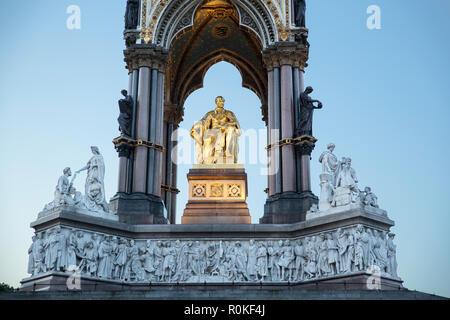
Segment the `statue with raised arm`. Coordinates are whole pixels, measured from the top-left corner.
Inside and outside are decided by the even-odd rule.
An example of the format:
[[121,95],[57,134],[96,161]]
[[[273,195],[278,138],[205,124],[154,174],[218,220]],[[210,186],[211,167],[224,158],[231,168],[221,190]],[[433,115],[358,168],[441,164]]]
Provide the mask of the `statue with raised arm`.
[[63,170],[63,174],[58,180],[57,185],[55,189],[54,196],[54,200],[46,205],[43,210],[49,210],[60,206],[67,205],[74,205],[75,203],[72,197],[72,193],[73,193],[75,189],[73,186],[73,181],[75,177],[73,177],[72,181],[69,181],[69,177],[72,176],[71,168],[67,167]]
[[[319,100],[315,100],[310,97],[310,95],[313,91],[312,87],[308,86],[303,93],[300,94],[299,104],[300,108],[299,119],[297,125],[296,131],[297,135],[301,136],[305,135],[312,136],[312,131],[313,113],[314,109],[321,109],[323,106]],[[313,105],[317,102],[317,106]]]
[[124,97],[124,98],[119,100],[118,102],[119,106],[120,114],[118,118],[119,128],[120,131],[122,136],[131,137],[131,127],[132,115],[133,101],[132,97],[128,94],[127,90],[122,90],[121,92]]
[[109,207],[105,199],[104,179],[105,171],[105,167],[103,157],[100,153],[99,148],[93,145],[91,148],[93,155],[86,165],[75,173],[78,173],[82,171],[87,170],[87,175],[85,185],[85,194],[84,203],[88,210],[96,212],[102,212],[109,213]]
[[139,4],[139,0],[127,0],[127,3],[125,17],[125,29],[136,29],[138,22]]
[[199,164],[237,163],[239,150],[238,139],[241,134],[240,126],[235,116],[231,111],[224,109],[225,98],[218,96],[215,101],[217,106],[215,110],[209,112],[191,128],[191,137],[195,140],[196,148],[196,159]]
[[294,10],[295,14],[295,25],[298,27],[302,27],[304,28],[306,24],[305,22],[306,6],[306,1],[304,0],[294,0],[294,4],[295,8]]

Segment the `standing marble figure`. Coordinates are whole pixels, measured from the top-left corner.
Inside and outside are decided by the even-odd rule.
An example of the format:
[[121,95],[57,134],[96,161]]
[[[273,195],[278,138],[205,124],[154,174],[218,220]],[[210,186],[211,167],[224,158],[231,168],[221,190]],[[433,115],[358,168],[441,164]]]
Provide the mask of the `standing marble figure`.
[[127,3],[125,17],[125,29],[136,29],[138,22],[139,2],[139,0],[127,0]]
[[[300,94],[299,105],[300,103],[300,115],[299,120],[297,126],[297,134],[303,136],[303,135],[312,136],[312,129],[313,113],[314,109],[321,109],[323,106],[321,102],[317,100],[313,100],[309,95],[313,92],[313,87],[308,86],[303,93]],[[319,104],[316,106],[313,104],[315,103]]]
[[88,209],[95,212],[102,212],[109,213],[109,208],[105,198],[104,178],[105,174],[105,167],[103,158],[100,152],[98,147],[92,145],[91,150],[93,155],[88,162],[86,166],[75,172],[78,173],[87,169],[87,176],[85,184],[85,204]]
[[295,12],[295,23],[297,27],[302,27],[304,28],[306,24],[305,22],[306,8],[306,1],[304,0],[294,0]]

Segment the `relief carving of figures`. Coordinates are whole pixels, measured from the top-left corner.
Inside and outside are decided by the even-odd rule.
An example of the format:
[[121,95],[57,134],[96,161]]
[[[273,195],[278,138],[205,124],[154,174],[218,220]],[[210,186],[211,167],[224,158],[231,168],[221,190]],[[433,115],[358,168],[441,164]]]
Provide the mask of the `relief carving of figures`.
[[67,241],[65,235],[61,232],[61,228],[59,226],[55,228],[55,236],[57,240],[57,267],[56,267],[58,271],[64,271],[68,267],[67,260]]
[[96,276],[97,272],[97,263],[98,253],[95,249],[93,241],[88,241],[84,249],[81,262],[79,266],[81,272],[85,271],[88,275],[93,277]]
[[42,238],[42,233],[38,233],[32,236],[32,241],[33,241],[28,251],[29,255],[28,269],[28,273],[35,275],[46,271],[44,263],[44,250]]
[[339,228],[335,231],[331,231],[291,240],[282,238],[277,242],[251,239],[247,241],[225,241],[205,240],[199,241],[163,240],[137,240],[79,230],[74,228],[63,228],[59,226],[35,234],[29,252],[28,272],[33,275],[49,271],[65,271],[71,266],[75,265],[79,267],[83,275],[103,279],[112,279],[127,282],[179,282],[252,281],[303,281],[356,272],[364,272],[369,266],[378,265],[384,274],[397,278],[396,246],[393,241],[394,235],[382,230],[378,230],[358,224],[352,227]]
[[215,110],[209,112],[191,128],[191,137],[194,139],[196,147],[196,159],[199,164],[233,163],[237,163],[239,150],[238,139],[242,132],[238,121],[233,112],[224,109],[224,97],[218,96],[215,101],[217,106]]
[[131,275],[132,273],[132,263],[137,255],[138,255],[138,249],[135,245],[135,244],[134,240],[127,240],[126,243],[126,262],[124,268],[124,272],[123,279],[126,281],[131,281],[132,279]]
[[112,236],[107,236],[100,244],[98,250],[99,263],[98,270],[98,277],[103,278],[109,279],[112,277],[113,265],[114,254],[112,245],[110,241]]
[[349,252],[349,248],[348,233],[340,228],[337,231],[337,245],[339,254],[340,268],[339,272],[346,273],[350,272],[350,264],[351,264]]
[[334,236],[330,233],[329,232],[326,236],[327,249],[328,257],[327,257],[330,273],[333,275],[338,274],[340,270],[339,256],[339,252],[337,244],[333,237]]
[[305,267],[305,271],[306,275],[305,279],[311,279],[315,277],[317,272],[317,254],[315,246],[315,238],[314,236],[311,238],[307,237],[306,240],[306,255],[307,259]]
[[249,280],[246,272],[247,262],[247,254],[242,246],[241,242],[238,240],[235,244],[234,252],[235,258],[235,263],[237,276],[239,281]]
[[151,240],[147,240],[146,243],[145,250],[143,254],[144,258],[143,265],[144,263],[144,269],[150,279],[150,281],[153,280],[153,277],[156,270],[154,266],[154,251]]
[[45,263],[46,269],[47,271],[54,270],[56,269],[56,265],[58,257],[58,239],[54,230],[50,229],[46,231],[46,239],[44,244],[45,254]]
[[306,257],[305,253],[304,240],[302,239],[298,239],[300,240],[297,240],[294,247],[295,263],[295,268],[296,272],[294,276],[295,281],[296,280],[303,280],[304,278],[304,270],[306,262]]
[[162,281],[166,281],[168,282],[172,279],[172,275],[175,271],[175,265],[176,261],[175,250],[172,246],[171,242],[169,240],[162,249],[162,254],[164,258],[163,263]]
[[256,264],[257,260],[257,253],[258,249],[254,241],[255,240],[250,240],[250,242],[248,248],[248,254],[247,271],[247,275],[249,280],[256,280],[257,276]]
[[119,242],[117,249],[117,253],[114,262],[114,278],[117,279],[124,279],[124,275],[125,267],[127,260],[127,249],[126,240],[120,237]]
[[378,266],[379,266],[382,272],[385,272],[387,267],[387,252],[385,244],[386,240],[385,239],[385,235],[377,230],[374,230],[373,237],[373,244],[374,264]]
[[139,281],[144,281],[145,279],[146,274],[144,269],[143,266],[144,255],[145,249],[141,247],[138,247],[134,245],[134,240],[131,240],[130,257],[129,255],[130,267],[130,280]]
[[285,240],[284,242],[280,242],[281,252],[280,258],[278,262],[281,272],[281,276],[280,280],[284,281],[286,278],[291,281],[292,277],[293,262],[295,257],[294,256],[293,248],[290,244],[290,240]]
[[44,247],[43,234],[41,233],[37,233],[34,237],[32,246],[31,247],[31,256],[30,258],[31,270],[28,271],[33,275],[38,274],[42,272],[46,272],[46,267],[44,263],[44,257],[45,259],[44,252]]
[[325,240],[325,236],[322,234],[318,236],[318,249],[317,247],[318,255],[318,275],[319,277],[328,275],[330,272],[330,270],[328,262],[328,256],[327,243]]
[[69,236],[67,240],[67,267],[70,267],[77,266],[77,254],[76,256],[77,248],[76,237],[76,233],[75,229],[72,228],[69,232]]
[[277,276],[278,272],[278,268],[276,264],[276,258],[277,252],[272,241],[269,241],[267,249],[268,257],[268,274],[271,280],[274,281],[278,279],[279,277]]
[[370,238],[371,236],[365,228],[360,225],[359,229],[361,233],[360,240],[363,253],[363,264],[362,269],[364,270],[368,268],[372,263],[371,258],[371,249],[370,251],[371,244],[371,240]]
[[218,276],[220,273],[219,269],[220,259],[220,255],[219,250],[214,242],[211,242],[207,247],[205,253],[205,269],[204,273],[213,276]]
[[397,278],[398,277],[397,272],[396,248],[396,246],[393,242],[395,235],[394,233],[390,233],[388,234],[387,245],[387,257],[388,261],[387,268],[387,272],[393,276]]
[[268,274],[268,265],[267,254],[267,250],[262,241],[258,242],[258,247],[256,255],[257,257],[256,265],[257,275],[257,280],[259,280],[264,281],[266,278]]
[[[182,282],[188,280],[188,279],[191,275],[189,263],[189,251],[192,246],[192,242],[190,241],[187,243],[183,244],[179,244],[180,247],[179,252],[177,256],[176,267],[176,272],[173,278],[174,281],[180,281]],[[180,243],[178,239],[178,243]]]
[[363,229],[362,225],[358,225],[355,232],[354,241],[354,264],[355,270],[360,271],[364,269],[364,246],[362,240],[362,235]]
[[200,278],[202,275],[202,271],[201,262],[202,252],[199,241],[195,241],[190,252],[190,258],[189,265],[190,263],[192,274]]

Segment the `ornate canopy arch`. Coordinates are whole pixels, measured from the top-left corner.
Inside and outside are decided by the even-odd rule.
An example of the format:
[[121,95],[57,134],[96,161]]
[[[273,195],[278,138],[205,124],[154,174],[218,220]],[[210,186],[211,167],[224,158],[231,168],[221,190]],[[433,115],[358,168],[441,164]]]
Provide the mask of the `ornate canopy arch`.
[[[203,87],[204,76],[209,68],[217,62],[224,61],[231,63],[240,71],[243,80],[242,85],[255,93],[261,101],[264,121],[266,120],[267,88],[267,76],[263,63],[262,55],[265,33],[259,34],[250,27],[242,26],[241,22],[243,17],[238,8],[232,4],[232,0],[227,1],[221,0],[211,1],[193,1],[188,4],[180,1],[180,5],[187,4],[179,9],[181,13],[179,17],[169,14],[163,19],[167,19],[164,24],[167,28],[158,27],[155,36],[155,41],[161,41],[159,46],[163,47],[169,43],[169,57],[166,72],[166,101],[171,105],[177,105],[181,111],[185,101],[192,92]],[[172,7],[167,7],[169,13]],[[252,27],[257,28],[256,23]],[[174,6],[179,2],[175,1]]]
[[185,31],[187,29],[194,27],[196,15],[200,9],[208,9],[214,12],[217,17],[226,14],[228,10],[235,10],[238,17],[238,22],[241,27],[247,28],[256,34],[260,40],[264,49],[276,41],[277,35],[277,28],[275,19],[268,9],[261,0],[177,0],[169,2],[165,7],[163,7],[157,22],[154,27],[153,37],[152,42],[165,48],[169,49],[172,42],[178,33]]

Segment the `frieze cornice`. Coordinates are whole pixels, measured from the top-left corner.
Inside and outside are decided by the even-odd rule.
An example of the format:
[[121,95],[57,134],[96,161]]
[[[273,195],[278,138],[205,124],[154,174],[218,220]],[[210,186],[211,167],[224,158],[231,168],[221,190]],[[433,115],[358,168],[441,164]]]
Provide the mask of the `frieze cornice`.
[[266,68],[269,72],[273,70],[273,68],[278,68],[284,65],[289,65],[293,67],[298,68],[303,72],[307,64],[309,49],[304,45],[296,43],[281,43],[267,49],[263,51],[263,61]]
[[127,69],[131,72],[142,67],[148,67],[152,69],[156,69],[164,74],[168,59],[168,52],[161,47],[153,45],[136,45],[124,50],[124,60],[127,65]]

